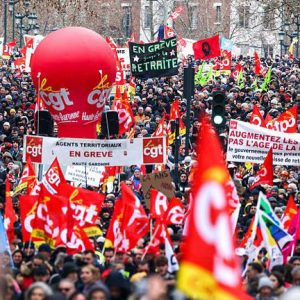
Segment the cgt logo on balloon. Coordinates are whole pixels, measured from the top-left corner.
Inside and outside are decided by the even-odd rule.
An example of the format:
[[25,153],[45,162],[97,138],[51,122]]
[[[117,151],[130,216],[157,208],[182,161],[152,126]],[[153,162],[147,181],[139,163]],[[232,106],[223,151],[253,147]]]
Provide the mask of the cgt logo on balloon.
[[[57,122],[75,122],[79,121],[86,122],[94,122],[98,121],[101,117],[102,110],[110,93],[112,86],[109,84],[107,75],[105,75],[86,97],[86,101],[91,107],[95,106],[97,109],[93,109],[93,113],[83,110],[72,110],[75,108],[73,96],[70,92],[68,88],[54,89],[51,85],[47,86],[47,78],[43,78],[42,83],[41,81],[40,95],[42,99],[49,109],[51,111],[53,119]],[[61,113],[64,111],[66,113]]]
[[26,161],[30,158],[33,163],[42,163],[42,150],[43,138],[39,137],[31,137],[26,139],[26,148],[25,155]]
[[164,160],[163,141],[164,142],[163,138],[156,138],[154,139],[150,138],[148,139],[143,139],[143,162],[149,164],[162,163]]

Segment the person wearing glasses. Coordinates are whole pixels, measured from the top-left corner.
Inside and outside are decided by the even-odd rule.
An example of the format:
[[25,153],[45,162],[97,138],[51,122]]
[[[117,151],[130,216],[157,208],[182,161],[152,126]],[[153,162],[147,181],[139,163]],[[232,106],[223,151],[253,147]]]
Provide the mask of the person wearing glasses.
[[76,290],[76,289],[74,284],[75,283],[68,279],[61,279],[58,285],[58,291],[62,293],[65,297],[67,300]]

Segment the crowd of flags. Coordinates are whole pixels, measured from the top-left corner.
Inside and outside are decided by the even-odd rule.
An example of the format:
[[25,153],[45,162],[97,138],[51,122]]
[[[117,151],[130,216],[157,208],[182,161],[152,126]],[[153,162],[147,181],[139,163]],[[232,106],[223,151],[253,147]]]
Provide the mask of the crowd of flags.
[[[178,288],[189,296],[198,299],[248,299],[241,288],[241,271],[235,252],[234,233],[241,207],[235,186],[226,166],[218,137],[206,117],[204,117],[199,135],[196,166],[193,172],[193,185],[188,210],[178,198],[169,199],[158,190],[152,189],[150,199],[150,214],[147,215],[143,206],[132,190],[124,183],[120,183],[120,197],[116,200],[113,213],[105,240],[105,246],[128,251],[136,247],[138,240],[149,234],[150,241],[145,250],[144,256],[148,253],[158,253],[160,244],[165,244],[169,272],[178,271]],[[12,197],[19,196],[20,202],[20,218],[23,240],[37,244],[48,243],[53,249],[63,245],[70,255],[87,249],[95,250],[90,238],[102,234],[97,222],[105,198],[103,194],[73,186],[66,181],[57,159],[55,159],[41,180],[37,179],[31,160],[27,161],[17,187],[12,192],[8,179],[6,183],[6,198],[4,215],[0,217],[0,252],[10,252],[9,245],[15,239],[14,224],[17,220],[13,205]],[[300,213],[292,196],[288,200],[287,206],[282,219],[278,219],[265,195],[260,192],[254,217],[239,247],[245,250],[249,263],[253,261],[262,247],[266,247],[269,256],[268,265],[269,269],[278,264],[283,264],[292,253],[296,242],[300,237]],[[217,72],[232,76],[240,88],[244,88],[245,83],[243,66],[238,62],[232,71],[232,41],[216,36],[196,41],[193,46],[195,58],[203,60],[195,75],[195,83],[204,86],[210,81]],[[130,103],[130,97],[134,97],[136,85],[132,76],[127,84],[117,52],[118,45],[109,36],[106,40],[115,54],[117,70],[116,93],[111,108],[119,113],[119,135],[127,134],[127,138],[133,138],[136,124]],[[290,133],[297,132],[297,105],[273,119],[268,114],[264,119],[258,107],[254,105],[250,123],[274,130]],[[169,118],[164,114],[152,136],[167,136],[169,145],[174,144],[175,134],[171,127],[172,122],[178,122],[180,136],[186,133],[179,106],[179,100],[175,99],[171,106]],[[273,185],[273,152],[271,147],[249,190],[265,184]],[[272,69],[262,67],[258,53],[254,52],[255,65],[253,70],[256,76],[251,89],[266,91],[271,80]],[[183,257],[179,263],[174,253],[171,240],[168,230],[169,225],[184,225]],[[179,6],[169,17],[163,28],[164,38],[176,36],[171,24],[184,10]],[[33,48],[33,40],[29,38],[21,52],[22,56],[14,62],[16,69],[25,65],[26,53]],[[17,41],[13,41],[4,47],[3,57],[10,57]],[[117,168],[107,168],[106,179],[113,177],[119,172]],[[185,47],[186,43],[182,37],[178,37],[178,47]],[[214,65],[206,65],[207,59],[215,59]],[[128,42],[136,42],[133,33]],[[282,126],[287,121],[294,124],[293,126]],[[263,78],[263,82],[258,86],[259,78]],[[289,51],[293,54],[293,42]]]

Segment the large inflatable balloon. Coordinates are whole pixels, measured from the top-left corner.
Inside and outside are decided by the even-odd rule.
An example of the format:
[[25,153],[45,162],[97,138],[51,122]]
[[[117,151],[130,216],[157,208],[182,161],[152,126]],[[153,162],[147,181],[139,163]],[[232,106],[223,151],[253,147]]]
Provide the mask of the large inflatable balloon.
[[55,121],[58,125],[58,137],[66,137],[96,138],[96,124],[99,120],[115,79],[116,73],[115,57],[111,49],[104,39],[94,31],[80,27],[68,27],[56,31],[45,37],[40,43],[36,49],[31,61],[31,74],[36,89],[40,91],[40,96]]

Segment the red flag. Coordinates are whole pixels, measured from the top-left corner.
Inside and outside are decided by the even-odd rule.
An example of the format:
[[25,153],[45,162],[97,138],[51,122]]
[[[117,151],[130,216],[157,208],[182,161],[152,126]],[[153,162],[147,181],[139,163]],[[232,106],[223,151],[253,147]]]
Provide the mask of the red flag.
[[19,196],[20,202],[20,219],[22,227],[22,236],[23,242],[29,241],[32,231],[34,225],[34,221],[36,212],[36,210],[38,203],[38,196],[26,195],[21,195]]
[[24,72],[25,70],[25,57],[23,57],[16,59],[13,61],[13,66],[14,64],[15,69],[21,72]]
[[288,200],[286,208],[284,214],[282,218],[282,224],[284,229],[289,230],[292,220],[296,215],[298,210],[296,204],[292,195],[290,195]]
[[198,299],[245,299],[241,294],[241,277],[239,264],[235,255],[232,234],[232,226],[228,210],[229,210],[224,187],[228,178],[225,164],[219,140],[208,121],[204,120],[201,130],[198,142],[198,165],[194,177],[194,184],[192,190],[191,212],[188,219],[186,242],[183,246],[183,255],[178,276],[178,288],[190,297]]
[[67,202],[69,202],[69,209],[68,215],[73,219],[71,223],[78,227],[82,228],[87,232],[88,236],[95,236],[101,234],[100,230],[97,230],[98,227],[95,225],[103,203],[105,196],[96,192],[80,188],[79,187],[75,188],[70,185],[66,183],[60,185],[58,192],[59,195],[66,198]]
[[159,253],[159,246],[164,243],[165,239],[165,237],[167,234],[167,226],[165,220],[162,218],[158,218],[160,219],[156,219],[155,224],[153,229],[153,233],[150,241],[146,248],[145,252],[147,253],[151,253],[155,254]]
[[166,135],[165,124],[165,117],[163,116],[160,121],[155,131],[152,135],[154,137],[158,136],[162,136]]
[[8,239],[11,244],[15,237],[14,228],[14,224],[17,220],[16,214],[14,209],[13,206],[10,187],[10,183],[7,178],[6,181],[6,194],[4,216],[4,222],[7,234]]
[[12,42],[8,43],[3,46],[3,50],[2,57],[5,59],[9,59],[11,56],[13,52],[13,50],[16,45],[16,40],[15,38]]
[[260,75],[261,73],[261,64],[260,59],[257,52],[255,50],[254,54],[255,64],[255,73],[256,75]]
[[115,249],[120,247],[125,248],[122,246],[124,238],[123,234],[121,231],[122,222],[123,218],[123,203],[121,199],[118,199],[115,204],[113,213],[106,236],[105,243],[105,248],[111,247],[115,248]]
[[291,108],[285,112],[284,112],[277,118],[272,122],[272,129],[276,131],[279,131],[289,133],[297,133],[298,131],[298,105],[296,104]]
[[164,35],[165,39],[170,38],[175,36],[175,33],[172,28],[168,27],[169,26],[164,25]]
[[180,36],[178,36],[177,44],[181,47],[183,48],[186,47],[187,43],[185,39]]
[[221,55],[219,39],[219,35],[215,35],[215,36],[205,39],[200,40],[194,43],[193,44],[193,48],[195,60],[200,59],[204,60],[220,56]]
[[169,225],[171,224],[176,225],[182,225],[184,217],[185,217],[185,211],[184,207],[182,203],[179,199],[174,197],[174,198],[171,199],[169,203],[168,208],[165,214],[166,224]]
[[217,59],[215,65],[213,66],[213,70],[218,70],[222,73],[225,74],[229,74],[231,73],[232,55],[230,51],[225,50],[221,50],[221,54],[222,56],[219,61],[219,59]]
[[26,188],[27,188],[27,193],[25,194],[30,194],[32,190],[37,182],[37,179],[35,173],[30,157],[27,160],[27,162],[23,170],[23,172],[17,187],[16,187],[14,191],[14,195],[18,194],[20,192]]
[[124,208],[123,212],[124,212],[122,223],[121,230],[124,233],[125,241],[123,244],[125,250],[129,250],[135,247],[139,239],[143,237],[148,233],[149,229],[149,220],[139,199],[135,195],[131,189],[123,182],[121,184],[121,192]]
[[150,209],[151,217],[154,219],[163,217],[168,208],[168,198],[164,194],[160,192],[155,189],[151,189],[150,194]]
[[112,109],[118,112],[119,128],[119,136],[123,135],[124,133],[129,132],[131,127],[135,124],[134,116],[131,107],[130,103],[127,97],[127,93],[125,92],[124,91],[122,99],[118,98],[117,97],[117,93],[112,105]]
[[105,38],[107,43],[108,43],[111,48],[116,50],[116,49],[118,46],[115,42],[112,37],[107,37]]
[[251,190],[257,186],[263,184],[273,185],[273,152],[271,147],[270,149],[259,171],[258,171],[254,180],[254,183],[250,186],[250,190]]
[[171,104],[170,115],[170,122],[171,120],[175,120],[179,118],[180,118],[179,105],[179,100],[177,99]]
[[239,63],[237,63],[234,69],[231,74],[231,76],[235,79],[233,80],[237,80],[237,78],[239,74],[243,69],[242,65]]
[[173,21],[174,20],[179,17],[180,14],[184,11],[184,7],[183,6],[180,6],[176,7],[175,11],[171,13],[170,17]]
[[272,129],[273,119],[269,113],[268,112],[265,118],[266,129],[267,128]]
[[258,107],[255,105],[254,104],[253,109],[250,120],[250,124],[252,124],[260,126],[265,128],[266,126],[265,121],[262,116],[260,112]]

